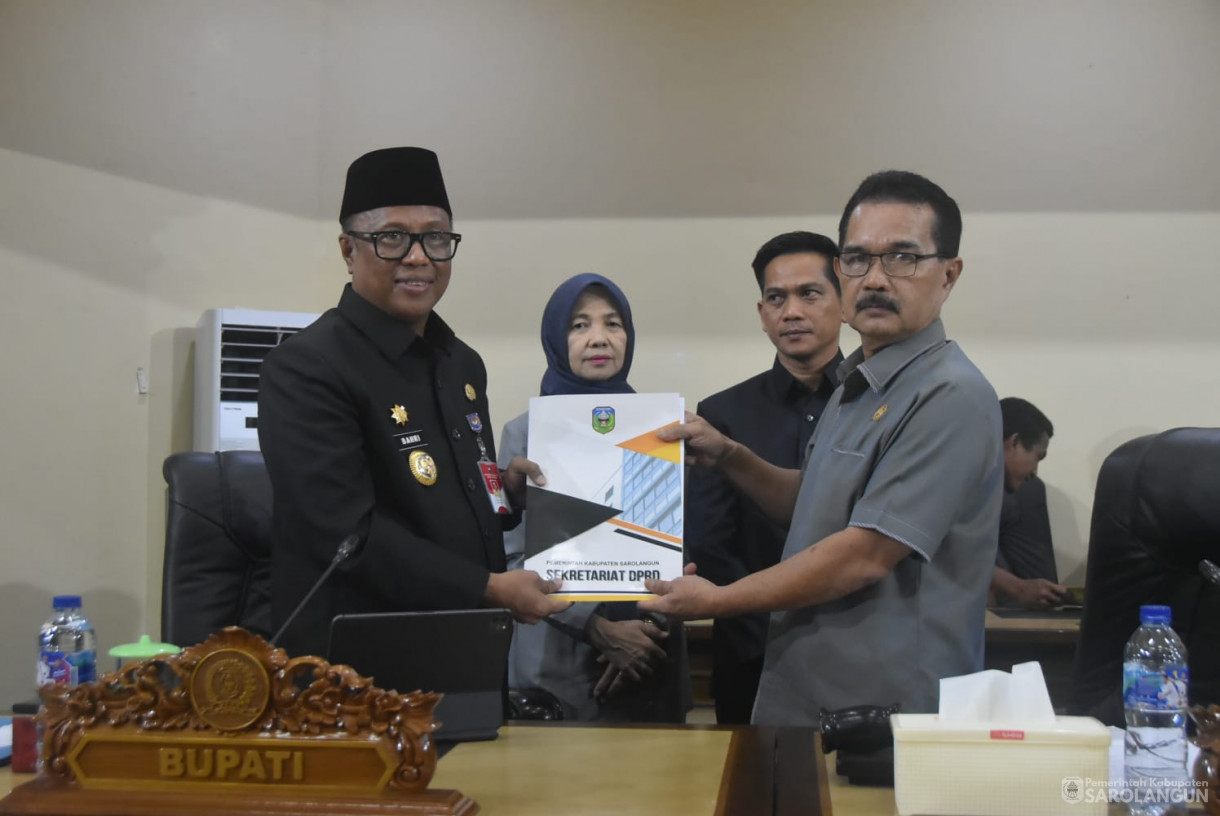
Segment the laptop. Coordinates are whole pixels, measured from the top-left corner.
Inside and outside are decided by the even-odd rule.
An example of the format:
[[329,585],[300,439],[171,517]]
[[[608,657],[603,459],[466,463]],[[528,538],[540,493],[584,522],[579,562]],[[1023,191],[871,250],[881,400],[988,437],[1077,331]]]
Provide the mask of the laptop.
[[376,686],[405,693],[417,690],[443,693],[433,718],[442,725],[432,735],[438,741],[494,740],[504,719],[504,693],[508,651],[513,629],[511,613],[504,609],[469,610],[338,615],[332,621],[328,654],[331,664],[347,664],[364,676],[373,678]]

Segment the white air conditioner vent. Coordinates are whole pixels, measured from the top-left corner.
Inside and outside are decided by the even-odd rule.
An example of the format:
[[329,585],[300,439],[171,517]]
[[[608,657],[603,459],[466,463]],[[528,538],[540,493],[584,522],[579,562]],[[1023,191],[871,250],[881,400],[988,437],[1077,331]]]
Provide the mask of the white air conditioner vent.
[[257,408],[259,371],[264,358],[271,349],[315,320],[317,314],[229,309],[213,309],[205,312],[197,325],[195,349],[195,399],[194,446],[196,450],[258,449]]
[[258,376],[261,363],[267,352],[288,337],[300,330],[298,327],[222,324],[220,343],[220,401],[225,402],[256,402],[258,394]]

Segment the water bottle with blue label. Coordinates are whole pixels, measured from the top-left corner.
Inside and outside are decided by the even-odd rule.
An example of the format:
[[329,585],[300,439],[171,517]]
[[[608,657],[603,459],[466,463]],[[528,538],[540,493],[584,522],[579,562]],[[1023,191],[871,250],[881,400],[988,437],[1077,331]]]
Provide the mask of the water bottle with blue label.
[[1125,756],[1126,784],[1129,790],[1129,812],[1138,816],[1160,816],[1182,806],[1188,794],[1186,716],[1189,677],[1186,648],[1171,626],[1171,609],[1167,606],[1144,605],[1140,610],[1141,624],[1127,643],[1124,654],[1123,691],[1126,725]]
[[80,614],[81,598],[76,595],[54,596],[53,603],[54,613],[40,629],[40,656],[38,664],[37,681],[39,686],[50,685],[74,686],[78,684],[93,681],[96,677],[96,635],[92,625]]

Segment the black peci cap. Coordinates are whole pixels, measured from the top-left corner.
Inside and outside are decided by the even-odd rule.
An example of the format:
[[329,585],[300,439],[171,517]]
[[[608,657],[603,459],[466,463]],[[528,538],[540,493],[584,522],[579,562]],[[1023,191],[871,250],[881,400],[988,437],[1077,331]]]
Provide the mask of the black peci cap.
[[416,147],[394,147],[369,152],[355,160],[348,169],[340,214],[341,221],[351,215],[384,207],[420,205],[437,206],[453,217],[436,153],[428,149]]

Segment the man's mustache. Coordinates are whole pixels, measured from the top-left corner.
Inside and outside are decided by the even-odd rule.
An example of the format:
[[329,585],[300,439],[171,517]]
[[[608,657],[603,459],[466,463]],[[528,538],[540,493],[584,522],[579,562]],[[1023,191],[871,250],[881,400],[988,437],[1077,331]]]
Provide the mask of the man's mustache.
[[899,306],[896,302],[881,294],[877,293],[869,293],[857,300],[855,307],[857,312],[871,308],[879,308],[889,310],[897,314],[900,312]]

